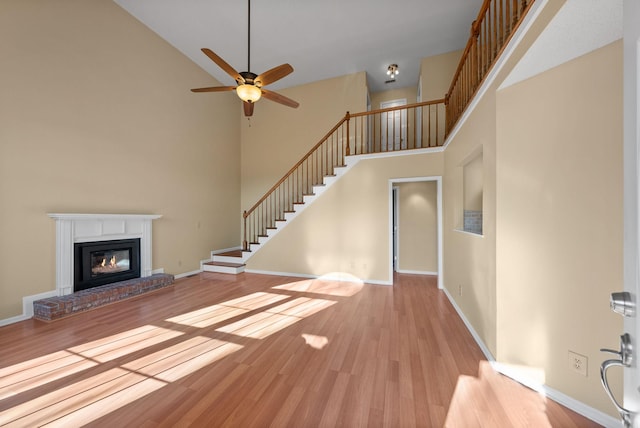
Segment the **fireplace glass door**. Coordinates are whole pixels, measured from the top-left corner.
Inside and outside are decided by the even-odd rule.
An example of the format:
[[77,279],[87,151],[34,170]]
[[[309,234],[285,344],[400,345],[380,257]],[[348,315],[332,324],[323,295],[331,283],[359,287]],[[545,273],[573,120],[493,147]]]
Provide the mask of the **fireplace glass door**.
[[102,285],[140,277],[140,239],[128,239],[124,240],[104,241],[81,243],[75,243],[75,269],[74,292]]

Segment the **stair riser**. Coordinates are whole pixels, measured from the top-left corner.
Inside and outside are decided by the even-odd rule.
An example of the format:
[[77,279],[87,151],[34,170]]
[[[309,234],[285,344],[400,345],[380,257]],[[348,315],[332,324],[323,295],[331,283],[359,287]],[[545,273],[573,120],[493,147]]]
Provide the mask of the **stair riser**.
[[203,265],[203,271],[210,272],[220,273],[233,274],[238,274],[244,272],[245,267],[244,266],[240,267],[231,267],[219,266]]
[[232,263],[244,263],[244,258],[226,256],[222,256],[214,255],[211,261],[217,262]]

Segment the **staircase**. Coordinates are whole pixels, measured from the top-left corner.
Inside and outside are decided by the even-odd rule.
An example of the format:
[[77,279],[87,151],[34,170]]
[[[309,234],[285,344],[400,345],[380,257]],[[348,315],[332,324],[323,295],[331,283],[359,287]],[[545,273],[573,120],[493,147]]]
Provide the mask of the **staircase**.
[[246,261],[283,228],[287,223],[298,215],[344,175],[365,155],[380,155],[441,147],[444,141],[445,111],[444,99],[354,114],[347,113],[320,141],[251,208],[243,213],[243,242],[240,250],[218,254],[212,253],[211,260],[202,264],[203,271],[236,274],[244,271]]
[[257,241],[250,243],[247,250],[235,250],[218,253],[212,250],[211,261],[202,264],[202,270],[208,272],[235,274],[243,273],[245,269],[245,262],[254,254],[267,242],[281,230],[286,224],[314,202],[318,197],[330,187],[352,167],[358,162],[358,158],[350,158],[346,160],[346,165],[338,166],[334,167],[333,174],[323,177],[322,183],[312,186],[312,192],[303,196],[302,202],[293,204],[293,209],[284,213],[282,218],[275,221],[273,227],[269,227],[265,229],[265,234],[258,236]]
[[239,273],[244,271],[245,262],[291,220],[307,207],[352,167],[363,155],[390,154],[401,151],[442,147],[446,136],[451,131],[468,106],[504,48],[533,4],[534,0],[485,0],[471,28],[471,34],[446,96],[442,99],[353,114],[347,113],[323,138],[252,207],[243,213],[243,235],[242,250],[221,254],[212,254],[211,261],[203,264],[203,270],[226,273]]

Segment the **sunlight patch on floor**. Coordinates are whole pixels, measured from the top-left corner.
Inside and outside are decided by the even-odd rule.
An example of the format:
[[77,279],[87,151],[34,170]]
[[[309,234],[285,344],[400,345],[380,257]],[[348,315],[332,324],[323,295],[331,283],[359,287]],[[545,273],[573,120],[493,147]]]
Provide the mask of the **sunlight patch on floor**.
[[535,427],[540,428],[551,427],[546,411],[546,398],[542,395],[495,371],[487,361],[481,361],[479,369],[479,377],[459,376],[445,422],[447,428],[478,426],[505,427]]
[[303,298],[301,297],[272,308],[217,329],[216,331],[247,337],[258,339],[262,339],[287,327],[338,302],[320,299]]
[[306,344],[312,348],[320,350],[326,346],[330,342],[326,336],[321,336],[309,334],[302,334],[303,339],[304,339]]
[[22,369],[17,369],[12,373],[3,376],[0,380],[0,400],[7,398],[62,378],[98,365],[98,363],[66,351],[62,351],[51,355],[51,359],[41,358],[42,364],[34,367],[26,367]]
[[0,399],[7,398],[90,368],[97,365],[160,343],[179,336],[185,333],[148,325],[93,341],[71,348],[17,364],[0,370]]
[[79,426],[99,418],[121,407],[201,369],[242,348],[243,346],[219,340],[198,336],[133,361],[118,368],[111,369],[13,407],[0,413],[0,424],[10,426]]
[[[145,325],[0,369],[0,399],[24,393],[34,395],[31,391],[44,385],[86,371],[84,378],[32,399],[25,395],[24,400],[12,407],[0,412],[0,425],[15,426],[78,426],[95,420],[206,367],[243,348],[240,344],[204,336],[182,338],[167,347],[156,346],[184,335],[184,332],[151,325]],[[255,339],[263,339],[333,305],[338,301],[309,297],[297,297],[283,293],[256,292],[163,320],[200,329],[238,317],[245,317],[214,331]],[[362,285],[348,282],[340,283],[312,280],[273,287],[280,290],[300,291],[335,296],[350,296],[360,291]],[[116,367],[101,365],[154,346],[159,349]],[[329,342],[327,337],[303,334],[304,342],[317,349],[321,349]]]
[[183,325],[200,328],[207,327],[212,325],[260,308],[264,307],[285,299],[290,297],[286,295],[262,292],[257,292],[235,299],[213,305],[173,317],[166,320],[167,321]]
[[[312,293],[343,297],[349,297],[358,293],[362,288],[363,282],[352,275],[341,273],[345,278],[345,280],[341,281],[317,279],[312,279],[299,281],[280,285],[272,287],[273,289]],[[325,275],[333,277],[339,273],[332,273]],[[352,280],[346,278],[351,278]]]

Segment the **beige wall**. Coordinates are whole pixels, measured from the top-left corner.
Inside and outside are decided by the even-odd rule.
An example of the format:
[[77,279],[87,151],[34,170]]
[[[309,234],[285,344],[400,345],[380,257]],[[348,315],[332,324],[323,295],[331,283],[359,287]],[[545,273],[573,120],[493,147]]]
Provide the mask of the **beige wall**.
[[417,182],[397,183],[393,185],[398,188],[398,270],[416,273],[434,273],[438,271],[437,237],[437,181],[418,181]]
[[[441,99],[445,99],[461,57],[462,51],[454,51],[422,59],[421,65],[420,78],[422,88],[421,97],[421,101],[429,101]],[[433,107],[423,112],[423,124],[431,123],[430,134],[430,139],[434,141],[439,140],[444,140],[446,121],[446,113],[444,104],[437,106],[437,110]],[[429,131],[425,130],[425,136]]]
[[437,99],[444,98],[449,89],[455,72],[457,68],[462,54],[461,50],[441,54],[422,59],[421,68],[421,73],[420,77],[422,84],[422,101],[427,101]]
[[[445,170],[443,181],[444,212],[443,216],[444,252],[444,285],[494,356],[497,350],[496,335],[495,246],[495,140],[496,136],[495,115],[495,94],[488,92],[445,150]],[[483,235],[462,232],[463,227],[464,193],[463,166],[481,150],[483,154],[482,170],[483,182]]]
[[366,110],[367,85],[365,72],[325,80],[282,90],[278,92],[299,102],[300,106],[296,110],[267,100],[261,100],[256,104],[253,117],[249,120],[243,118],[241,122],[241,138],[242,144],[241,155],[242,209],[247,210],[288,171],[297,162],[335,125],[345,116],[346,112],[361,112]]
[[349,274],[366,281],[390,282],[390,240],[389,235],[390,179],[442,175],[442,153],[435,153],[363,160],[358,163],[345,175],[260,249],[248,262],[247,269],[277,272],[284,272],[319,276],[337,272]]
[[479,154],[473,156],[471,160],[463,166],[463,195],[464,199],[463,206],[464,210],[482,210],[483,180],[483,159],[481,151]]
[[[499,92],[497,106],[498,140],[497,187],[497,231],[498,361],[544,369],[549,386],[596,408],[616,415],[599,382],[598,365],[607,357],[598,350],[602,347],[617,348],[623,320],[608,308],[609,293],[622,289],[622,45],[619,41]],[[588,376],[584,377],[570,370],[567,359],[569,349],[589,358]],[[619,381],[620,370],[610,376]]]
[[164,217],[154,222],[153,267],[175,274],[196,270],[211,249],[238,245],[239,181],[239,108],[233,108],[233,94],[193,94],[188,89],[210,83],[213,78],[109,0],[82,1],[8,0],[0,2],[0,52],[3,58],[0,85],[0,255],[0,320],[22,314],[22,297],[55,289],[55,222],[46,215],[50,212],[110,213],[158,213]]

